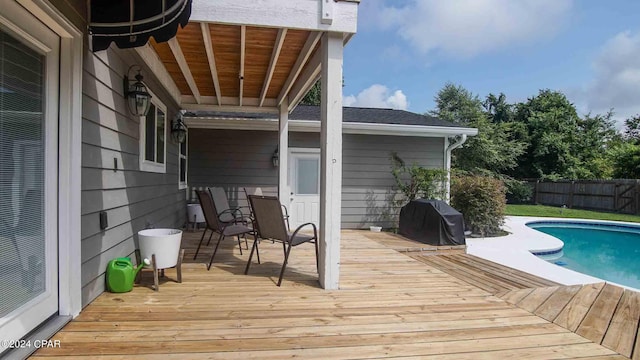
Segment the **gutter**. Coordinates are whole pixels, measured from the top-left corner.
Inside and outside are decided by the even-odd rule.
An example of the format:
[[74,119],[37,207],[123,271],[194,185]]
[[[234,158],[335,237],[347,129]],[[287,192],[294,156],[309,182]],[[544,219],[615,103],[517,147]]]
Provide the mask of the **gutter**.
[[[452,151],[462,146],[466,142],[467,138],[467,134],[462,133],[459,139],[455,142],[447,146],[445,150],[445,169],[447,173],[446,192],[446,200],[448,204],[450,200],[450,196],[451,166],[451,155]],[[446,140],[448,143],[448,138]]]

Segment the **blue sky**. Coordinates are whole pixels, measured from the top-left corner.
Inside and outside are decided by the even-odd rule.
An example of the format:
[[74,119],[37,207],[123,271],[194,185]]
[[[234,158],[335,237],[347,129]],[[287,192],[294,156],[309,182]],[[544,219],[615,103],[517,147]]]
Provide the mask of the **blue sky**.
[[508,102],[523,101],[546,88],[563,91],[581,112],[602,113],[613,107],[618,120],[640,113],[640,1],[633,0],[362,0],[359,9],[358,32],[344,50],[344,105],[399,108],[422,113],[434,108],[433,96],[448,82],[459,84],[483,98],[489,93],[506,93]]

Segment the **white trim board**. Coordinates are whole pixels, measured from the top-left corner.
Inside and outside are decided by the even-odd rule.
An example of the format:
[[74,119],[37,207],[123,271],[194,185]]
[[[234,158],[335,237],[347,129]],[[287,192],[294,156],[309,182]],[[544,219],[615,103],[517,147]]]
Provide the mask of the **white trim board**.
[[221,23],[225,24],[298,29],[351,33],[355,33],[357,29],[358,2],[336,1],[332,5],[331,23],[323,22],[322,6],[319,0],[288,1],[278,0],[261,0],[258,7],[255,0],[219,0],[215,1],[193,1],[190,21],[195,22]]
[[[391,124],[343,122],[342,127],[342,134],[349,134],[385,135],[402,136],[431,137],[445,137],[465,134],[469,136],[476,136],[479,130],[475,128],[447,127],[443,126],[427,126]],[[245,130],[278,131],[278,119],[218,118],[196,117],[185,117],[185,122],[189,128]],[[320,122],[308,120],[289,120],[289,132],[320,132]]]
[[59,217],[58,222],[59,314],[77,316],[82,309],[81,288],[81,278],[78,273],[81,266],[81,240],[80,236],[81,200],[82,89],[83,32],[76,28],[71,22],[46,0],[17,0],[20,4],[60,36],[60,78],[66,80],[60,82],[59,105],[59,147],[58,182],[66,186],[59,186],[58,203],[59,214],[66,214]]

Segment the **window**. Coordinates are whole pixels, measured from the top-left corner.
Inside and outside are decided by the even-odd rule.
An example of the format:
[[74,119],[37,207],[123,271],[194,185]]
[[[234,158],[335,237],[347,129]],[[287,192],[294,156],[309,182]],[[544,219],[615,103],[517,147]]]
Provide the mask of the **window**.
[[166,109],[163,104],[156,101],[156,97],[152,97],[152,101],[147,115],[140,118],[140,132],[141,136],[140,143],[140,170],[145,171],[164,173],[166,170],[165,160],[166,146]]
[[187,189],[187,167],[188,139],[189,139],[188,134],[188,130],[184,142],[179,144],[178,148],[179,172],[179,189]]

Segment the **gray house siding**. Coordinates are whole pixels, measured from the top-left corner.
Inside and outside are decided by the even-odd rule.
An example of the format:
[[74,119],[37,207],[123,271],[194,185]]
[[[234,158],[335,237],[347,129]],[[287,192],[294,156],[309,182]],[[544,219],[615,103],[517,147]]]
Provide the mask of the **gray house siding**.
[[[82,240],[81,251],[82,265],[80,272],[82,283],[82,302],[84,307],[105,290],[105,270],[108,261],[116,257],[132,256],[137,245],[135,234],[149,225],[155,227],[181,227],[185,219],[185,191],[178,189],[178,163],[177,146],[170,141],[167,142],[166,161],[166,173],[162,174],[139,171],[139,121],[130,115],[123,96],[122,79],[131,64],[141,64],[131,52],[111,49],[93,54],[88,49],[86,40],[83,60],[82,141],[81,235]],[[78,0],[63,0],[52,3],[75,25],[86,33],[87,2]],[[169,120],[176,113],[177,105],[172,102],[149,72],[143,70],[146,84],[167,107]],[[109,226],[105,230],[100,229],[99,214],[102,210],[107,213]],[[114,158],[119,166],[114,170]],[[171,137],[167,131],[167,141]]]
[[372,225],[387,227],[397,227],[397,214],[399,210],[392,202],[397,193],[394,189],[395,182],[391,174],[391,165],[390,156],[391,152],[396,152],[407,163],[432,168],[444,168],[444,138],[435,138],[345,134],[343,138],[343,170],[342,193],[342,228],[367,228]]
[[[278,136],[277,132],[200,129],[191,129],[189,135],[189,141],[188,182],[191,189],[203,188],[213,186],[225,187],[231,206],[246,206],[246,199],[242,187],[264,187],[265,193],[275,195],[278,182],[278,169],[273,166],[272,157],[278,142]],[[290,133],[290,147],[313,148],[319,147],[319,133]],[[198,201],[192,190],[190,197],[190,201]]]
[[[345,134],[343,138],[343,179],[342,202],[342,228],[365,228],[373,224],[389,227],[394,227],[398,209],[390,202],[395,195],[393,178],[391,174],[390,152],[395,151],[409,164],[414,164],[441,169],[444,165],[444,139],[396,136],[381,136]],[[246,186],[261,186],[267,188],[266,192],[276,194],[278,170],[272,165],[271,159],[277,143],[277,133],[268,131],[256,131],[192,129],[190,133],[189,146],[189,183],[192,188],[204,188],[210,186],[220,186],[225,188],[232,206],[246,206],[246,200],[242,188]],[[289,146],[293,148],[319,148],[319,133],[289,133]],[[191,201],[196,200],[192,192]]]
[[[166,173],[140,172],[139,159],[139,120],[131,115],[123,97],[122,78],[129,67],[134,61],[130,52],[110,49],[96,54],[85,51],[83,81],[83,114],[81,234],[82,238],[82,295],[84,306],[105,290],[105,271],[108,261],[116,257],[132,256],[137,246],[135,233],[147,227],[182,227],[185,219],[185,190],[178,190],[178,148],[170,139],[170,120],[177,111],[177,107],[153,80],[151,73],[143,72],[146,84],[167,108]],[[107,213],[109,226],[102,231],[99,225],[99,214],[102,210]],[[114,158],[117,162],[117,169],[114,169]]]

